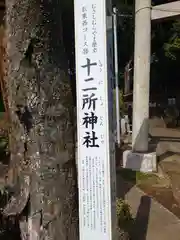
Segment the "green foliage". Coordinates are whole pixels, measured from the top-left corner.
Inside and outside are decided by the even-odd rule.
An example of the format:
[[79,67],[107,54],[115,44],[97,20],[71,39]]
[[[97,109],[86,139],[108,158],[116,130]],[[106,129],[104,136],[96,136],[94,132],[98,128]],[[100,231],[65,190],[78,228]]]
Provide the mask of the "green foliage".
[[124,113],[125,109],[124,97],[123,90],[121,90],[119,91],[120,103],[120,108],[122,113]]
[[10,240],[15,239],[13,240],[18,240],[20,239],[19,224],[19,216],[13,216],[7,217],[2,214],[2,212],[4,208],[7,204],[8,203],[11,196],[12,192],[9,187],[1,186],[0,187],[0,217],[1,221],[0,228],[0,239]]
[[132,17],[126,17],[132,15],[134,11],[134,1],[132,0],[114,0],[114,4],[115,4],[118,10],[121,15],[117,17],[117,28],[118,46],[119,66],[119,70],[123,72],[123,76],[124,74],[124,68],[127,63],[132,56],[133,55],[134,41],[134,18]]
[[180,22],[178,19],[178,21],[174,22],[171,29],[170,30],[172,35],[169,39],[167,43],[164,43],[164,47],[165,55],[171,59],[174,60],[176,60],[178,52],[179,54],[180,52]]
[[[154,44],[158,48],[154,51],[160,52],[160,49],[163,45],[163,50],[164,54],[163,58],[166,57],[170,59],[171,60],[176,60],[180,55],[180,20],[177,20],[173,22],[170,19],[168,22],[154,23],[152,29],[152,40],[154,40]],[[134,19],[119,17],[118,20],[118,25],[119,27],[118,32],[119,40],[118,42],[120,61],[123,67],[126,62],[130,57],[133,53],[134,41]],[[121,13],[126,14],[132,14],[133,16],[134,8],[134,1],[130,0],[115,0],[114,2]],[[160,4],[155,1],[152,1],[152,6],[155,5]],[[161,3],[166,3],[167,1],[163,0],[165,1],[161,1]],[[172,27],[171,26],[169,30],[169,25],[173,26]],[[160,62],[162,62],[162,59],[160,59]],[[156,52],[154,53],[156,56]],[[120,68],[122,68],[121,65]]]
[[[125,106],[124,99],[123,90],[121,90],[123,89],[119,90],[119,101],[120,113],[123,115],[125,111]],[[116,90],[114,90],[113,92],[114,106],[114,110],[116,106]]]
[[121,177],[125,180],[129,182],[133,182],[131,183],[136,184],[151,177],[151,174],[144,173],[137,171],[133,171],[130,169],[121,169],[120,171]]
[[8,138],[3,136],[0,136],[0,153],[1,155],[8,152]]
[[[7,188],[4,184],[0,184],[0,195],[2,200],[2,197],[6,197],[4,198],[8,199],[9,192]],[[1,202],[0,204],[1,206]],[[6,203],[7,205],[7,202]]]
[[134,220],[131,213],[130,206],[122,199],[117,198],[116,203],[116,208],[117,218],[118,228],[121,229],[126,232],[130,232],[134,223]]
[[3,151],[5,148],[6,150],[6,148],[8,144],[8,139],[4,137],[0,137],[0,151]]

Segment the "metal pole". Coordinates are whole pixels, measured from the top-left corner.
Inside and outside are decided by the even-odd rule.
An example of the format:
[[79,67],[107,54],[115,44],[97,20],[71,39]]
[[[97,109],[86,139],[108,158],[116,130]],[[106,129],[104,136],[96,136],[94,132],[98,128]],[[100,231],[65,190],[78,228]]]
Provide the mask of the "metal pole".
[[120,114],[119,97],[118,74],[118,58],[117,41],[117,10],[115,6],[113,9],[113,22],[114,38],[114,54],[115,70],[115,81],[116,97],[116,122],[117,138],[117,143],[120,148],[121,139],[120,138]]

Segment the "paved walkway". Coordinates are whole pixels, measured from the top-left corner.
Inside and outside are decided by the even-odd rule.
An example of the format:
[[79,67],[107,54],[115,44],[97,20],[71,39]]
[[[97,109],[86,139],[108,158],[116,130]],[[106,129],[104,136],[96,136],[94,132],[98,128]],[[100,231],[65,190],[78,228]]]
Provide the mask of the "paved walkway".
[[118,197],[123,197],[126,199],[130,206],[133,214],[136,219],[135,228],[134,226],[132,237],[133,235],[133,240],[180,240],[180,220],[174,215],[166,209],[160,204],[156,202],[156,201],[149,197],[138,188],[137,187],[123,181],[118,172],[117,175],[117,193]]

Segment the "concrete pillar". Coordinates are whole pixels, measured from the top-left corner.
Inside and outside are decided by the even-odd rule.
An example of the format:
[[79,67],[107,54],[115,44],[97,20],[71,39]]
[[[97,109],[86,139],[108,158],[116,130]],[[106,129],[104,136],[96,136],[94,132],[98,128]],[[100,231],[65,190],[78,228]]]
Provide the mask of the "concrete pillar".
[[134,68],[134,81],[133,104],[133,121],[132,144],[132,148],[133,152],[148,152],[148,132],[149,104],[150,68],[150,59],[151,51],[150,53],[151,39],[151,0],[136,0],[135,9],[135,45]]

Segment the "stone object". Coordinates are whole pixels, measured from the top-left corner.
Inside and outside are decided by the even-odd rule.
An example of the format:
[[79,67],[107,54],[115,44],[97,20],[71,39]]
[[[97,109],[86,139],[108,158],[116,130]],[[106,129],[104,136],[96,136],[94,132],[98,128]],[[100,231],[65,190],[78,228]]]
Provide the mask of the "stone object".
[[123,152],[123,168],[131,169],[131,170],[143,172],[147,173],[150,172],[154,172],[157,170],[156,161],[156,152],[146,153],[137,153],[131,151],[131,150],[127,150]]

